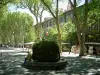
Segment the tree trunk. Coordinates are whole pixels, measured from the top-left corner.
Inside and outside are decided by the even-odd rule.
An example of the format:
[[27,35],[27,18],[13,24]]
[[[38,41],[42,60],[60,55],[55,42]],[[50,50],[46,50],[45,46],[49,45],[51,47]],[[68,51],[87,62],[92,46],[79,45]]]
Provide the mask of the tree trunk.
[[83,56],[84,54],[84,39],[83,41],[84,37],[83,33],[82,32],[79,40],[80,40],[80,51],[79,56]]
[[40,36],[39,27],[38,17],[36,16],[35,16],[37,24],[35,30],[36,34],[35,32],[36,36],[36,40],[39,41],[40,40]]
[[[78,40],[80,47],[80,51],[79,56],[83,56],[84,54],[85,49],[86,51],[85,42],[85,33],[87,25],[87,15],[88,11],[87,10],[88,0],[85,0],[85,9],[84,20],[83,24],[84,22],[83,27],[81,24],[77,13],[76,0],[73,0],[74,1],[74,5],[71,1],[71,0],[69,0],[72,6],[73,6],[74,20],[76,26],[77,32]],[[83,13],[84,13],[84,12],[83,11]]]
[[82,53],[86,52],[85,39],[85,35],[86,31],[88,24],[87,26],[87,21],[88,9],[88,0],[85,0],[85,5],[84,18],[84,22],[83,31],[81,28],[82,32],[81,38],[80,41],[81,39],[81,44],[80,49],[81,47],[80,52],[80,54],[78,55],[83,56],[84,54]]
[[58,19],[59,21],[58,14],[58,0],[57,0],[56,7],[56,19],[55,17],[56,21],[56,25],[58,33],[58,38],[59,50],[61,54],[62,52],[62,47],[61,36],[59,24],[59,23]]
[[39,16],[40,20],[40,37],[43,37],[41,36],[42,32],[42,17],[44,9],[41,11],[40,18]]
[[59,50],[61,54],[62,52],[62,47],[61,36],[59,24],[58,19],[56,19],[56,25],[58,33],[58,38]]
[[41,0],[43,3],[48,9],[51,14],[55,20],[56,25],[58,33],[58,41],[59,47],[59,51],[62,52],[62,47],[61,36],[59,24],[58,19],[58,0],[57,0],[56,5],[56,15],[54,14],[50,7],[46,4],[44,0]]
[[74,17],[75,23],[77,30],[78,42],[79,42],[80,50],[79,56],[83,56],[84,54],[84,33],[82,33],[82,28],[80,24],[79,19],[77,15],[79,15],[77,13],[76,4],[76,0],[74,0],[74,8],[73,6],[74,10],[73,8],[74,13]]

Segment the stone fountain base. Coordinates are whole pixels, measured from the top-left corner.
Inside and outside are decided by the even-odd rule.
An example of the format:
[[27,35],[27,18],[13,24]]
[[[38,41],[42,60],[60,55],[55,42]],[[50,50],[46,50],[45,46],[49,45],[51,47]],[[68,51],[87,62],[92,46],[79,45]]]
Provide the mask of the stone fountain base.
[[23,65],[24,67],[29,69],[33,69],[38,70],[36,69],[41,70],[57,70],[64,69],[67,65],[68,64],[67,60],[61,58],[58,62],[39,62],[35,61],[27,62],[26,65]]

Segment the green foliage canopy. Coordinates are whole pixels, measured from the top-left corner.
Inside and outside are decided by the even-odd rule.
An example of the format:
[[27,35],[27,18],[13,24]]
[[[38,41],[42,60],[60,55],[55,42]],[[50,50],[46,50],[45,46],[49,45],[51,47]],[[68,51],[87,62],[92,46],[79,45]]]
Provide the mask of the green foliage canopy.
[[32,34],[33,30],[33,19],[30,15],[29,17],[29,14],[17,12],[12,12],[14,13],[7,13],[7,15],[0,25],[1,30],[0,34],[1,34],[0,38],[1,36],[2,43],[6,44],[10,43],[11,44],[15,44],[22,43],[24,40],[24,42],[28,42],[33,41],[34,37],[32,36],[35,34]]

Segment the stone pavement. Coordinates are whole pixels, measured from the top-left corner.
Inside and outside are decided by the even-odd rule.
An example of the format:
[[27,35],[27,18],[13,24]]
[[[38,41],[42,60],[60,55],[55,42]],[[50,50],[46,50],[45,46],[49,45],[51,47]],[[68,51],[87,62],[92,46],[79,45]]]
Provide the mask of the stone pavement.
[[23,62],[26,55],[26,52],[23,52],[22,49],[12,48],[14,49],[0,49],[0,75],[100,75],[100,56],[85,56],[81,58],[77,56],[79,55],[77,54],[75,54],[71,53],[70,56],[68,52],[63,52],[61,57],[66,59],[68,62],[68,64],[65,69],[61,70],[33,70],[27,69],[21,66]]

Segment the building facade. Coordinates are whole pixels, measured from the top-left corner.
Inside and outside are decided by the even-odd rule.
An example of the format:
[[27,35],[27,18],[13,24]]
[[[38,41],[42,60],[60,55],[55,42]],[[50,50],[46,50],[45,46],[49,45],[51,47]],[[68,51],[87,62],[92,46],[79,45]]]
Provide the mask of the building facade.
[[[86,42],[100,42],[100,21],[98,21],[98,24],[89,26],[87,29],[88,34],[87,32],[86,34]],[[67,9],[69,9],[62,14],[63,15],[59,15],[59,24],[62,25],[60,24],[64,23],[68,22],[69,16],[73,21],[73,14],[71,9],[73,8],[69,5],[68,5]],[[53,18],[48,18],[50,19],[44,20],[45,21],[41,23],[42,29],[44,29],[46,31],[50,28],[54,26],[55,24],[55,22]],[[79,7],[80,9],[83,5]],[[94,35],[93,33],[94,30]],[[36,25],[35,24],[35,26],[36,26]],[[96,33],[98,34],[95,34]]]

